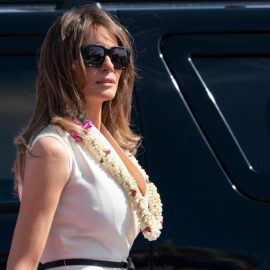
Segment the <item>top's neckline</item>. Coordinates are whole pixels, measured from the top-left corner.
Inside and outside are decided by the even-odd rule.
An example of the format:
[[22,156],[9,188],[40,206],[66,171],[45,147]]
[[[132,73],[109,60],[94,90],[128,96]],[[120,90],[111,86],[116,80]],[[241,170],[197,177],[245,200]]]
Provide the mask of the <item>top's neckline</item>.
[[127,155],[119,145],[107,129],[103,123],[101,123],[100,130],[94,125],[92,124],[95,129],[104,139],[111,147],[111,148],[118,157],[122,162],[125,167],[130,174],[135,180],[142,195],[145,196],[147,192],[147,188],[146,181],[143,175],[134,163]]

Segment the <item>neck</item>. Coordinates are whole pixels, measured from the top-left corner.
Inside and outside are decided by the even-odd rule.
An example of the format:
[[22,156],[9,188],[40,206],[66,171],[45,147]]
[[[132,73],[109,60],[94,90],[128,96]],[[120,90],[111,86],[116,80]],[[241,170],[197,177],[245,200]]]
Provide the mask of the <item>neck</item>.
[[86,108],[85,110],[87,119],[88,119],[93,123],[96,128],[100,130],[101,126],[102,107],[102,103],[98,104],[87,104]]

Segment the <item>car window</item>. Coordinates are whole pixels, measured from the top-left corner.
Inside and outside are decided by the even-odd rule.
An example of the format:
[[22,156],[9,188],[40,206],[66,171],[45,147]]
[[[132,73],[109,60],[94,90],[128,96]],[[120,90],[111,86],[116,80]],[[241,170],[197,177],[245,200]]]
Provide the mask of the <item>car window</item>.
[[242,155],[246,160],[248,166],[261,173],[270,173],[270,123],[269,119],[270,115],[270,82],[269,78],[270,70],[270,57],[252,57],[246,56],[237,58],[229,57],[194,57],[193,62],[207,88],[206,89],[215,103],[219,112],[226,122],[242,151]]
[[269,165],[270,150],[269,113],[270,84],[268,77],[270,69],[269,48],[270,36],[265,34],[257,35],[240,34],[236,35],[223,34],[213,35],[200,35],[194,36],[174,35],[167,38],[162,42],[161,49],[169,69],[174,77],[207,141],[217,160],[221,165],[225,174],[235,190],[238,190],[241,194],[257,200],[270,200]]

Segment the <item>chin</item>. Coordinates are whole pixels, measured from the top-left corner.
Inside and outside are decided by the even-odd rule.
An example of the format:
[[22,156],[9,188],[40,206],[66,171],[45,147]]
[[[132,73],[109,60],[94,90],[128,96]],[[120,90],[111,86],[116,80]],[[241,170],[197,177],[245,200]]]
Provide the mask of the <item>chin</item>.
[[105,101],[113,100],[115,97],[115,93],[114,95],[108,96]]
[[104,99],[109,100],[113,99],[115,97],[116,93],[117,90],[115,89],[106,89],[102,91],[101,90],[100,94]]
[[108,88],[105,87],[97,89],[94,91],[89,91],[85,93],[85,98],[90,100],[94,100],[93,99],[100,102],[112,100],[115,96],[117,91],[118,90],[113,87]]
[[[95,97],[100,100],[103,101],[108,101],[114,99],[114,98],[116,94],[116,92],[114,91],[110,92],[106,91],[103,91],[101,92],[97,95]],[[88,98],[94,97],[92,96]]]

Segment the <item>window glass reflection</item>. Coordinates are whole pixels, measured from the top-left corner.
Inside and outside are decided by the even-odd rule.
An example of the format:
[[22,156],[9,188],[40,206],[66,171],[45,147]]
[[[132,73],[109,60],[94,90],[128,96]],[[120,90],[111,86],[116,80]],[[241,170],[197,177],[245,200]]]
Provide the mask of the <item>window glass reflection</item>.
[[270,82],[269,78],[270,70],[270,58],[247,57],[215,57],[197,57],[192,60],[200,74],[229,125],[251,165],[256,170],[263,173],[270,172],[270,163]]

